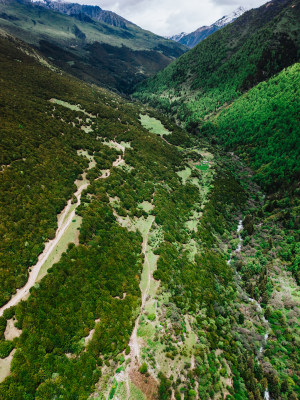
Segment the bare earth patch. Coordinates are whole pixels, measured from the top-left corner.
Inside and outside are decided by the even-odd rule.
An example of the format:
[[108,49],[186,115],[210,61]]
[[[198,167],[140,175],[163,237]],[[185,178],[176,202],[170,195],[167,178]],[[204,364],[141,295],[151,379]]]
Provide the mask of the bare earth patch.
[[11,319],[7,320],[7,323],[6,328],[4,334],[5,339],[11,341],[15,338],[20,336],[22,332],[22,330],[20,330],[14,325],[16,321],[15,317]]
[[131,381],[137,388],[141,390],[144,395],[146,396],[147,400],[156,400],[158,395],[158,384],[154,377],[150,375],[147,377],[139,372],[138,369],[134,369],[130,370],[129,375]]
[[12,351],[9,355],[9,356],[3,359],[0,359],[0,382],[3,382],[8,375],[9,377],[10,372],[10,368],[11,364],[15,351],[16,350],[12,350]]

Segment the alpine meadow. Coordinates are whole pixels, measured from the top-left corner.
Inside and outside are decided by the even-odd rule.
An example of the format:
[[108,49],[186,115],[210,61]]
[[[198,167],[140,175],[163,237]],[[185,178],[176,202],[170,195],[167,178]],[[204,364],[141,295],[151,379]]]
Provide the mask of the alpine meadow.
[[[82,4],[60,1],[0,0],[0,331],[0,400],[297,400],[300,396],[300,300],[299,183],[300,161],[299,97],[300,77],[299,50],[300,0],[273,0],[257,8],[246,10],[241,3],[237,12],[197,31],[168,39],[143,29],[127,19],[88,0]],[[155,7],[150,0],[146,7]]]

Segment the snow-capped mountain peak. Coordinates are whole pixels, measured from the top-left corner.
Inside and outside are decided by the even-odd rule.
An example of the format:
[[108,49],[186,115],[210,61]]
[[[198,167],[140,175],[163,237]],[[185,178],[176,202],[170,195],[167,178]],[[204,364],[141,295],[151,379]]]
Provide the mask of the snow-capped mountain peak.
[[198,44],[201,41],[218,30],[229,24],[235,20],[247,11],[247,8],[241,6],[228,15],[221,18],[209,26],[203,26],[199,28],[193,32],[187,34],[183,32],[179,34],[167,37],[167,38],[183,44],[191,48]]
[[166,39],[170,39],[175,41],[178,42],[185,36],[188,34],[184,32],[180,32],[182,33],[170,36],[166,36]]
[[224,16],[214,23],[213,25],[220,27],[222,27],[232,22],[247,11],[247,8],[240,6],[240,7],[233,11],[233,12],[226,16]]

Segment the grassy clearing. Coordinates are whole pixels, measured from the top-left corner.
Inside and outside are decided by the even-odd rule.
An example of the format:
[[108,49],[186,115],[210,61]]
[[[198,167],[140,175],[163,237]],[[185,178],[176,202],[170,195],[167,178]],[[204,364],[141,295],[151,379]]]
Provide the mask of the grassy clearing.
[[93,129],[90,125],[86,126],[82,125],[84,126],[81,126],[81,129],[86,133],[94,132],[93,131]]
[[139,208],[143,210],[148,213],[150,211],[154,209],[154,205],[147,201],[144,201],[138,205],[138,209]]
[[162,124],[161,121],[160,121],[155,118],[150,117],[147,115],[140,114],[140,121],[143,127],[151,132],[152,132],[160,136],[169,135],[172,133],[166,129]]
[[190,167],[186,167],[184,170],[176,172],[178,176],[182,179],[183,184],[185,184],[187,180],[191,175],[192,171]]
[[51,253],[45,262],[40,270],[37,278],[37,282],[41,281],[42,278],[46,275],[48,270],[56,263],[59,261],[62,255],[67,249],[69,243],[74,243],[76,242],[81,224],[82,218],[76,215],[70,226],[66,230],[61,239]]
[[146,220],[144,217],[136,219],[134,223],[134,224],[136,227],[140,232],[143,237],[146,235],[155,218],[154,216],[148,216]]
[[142,392],[131,382],[130,383],[130,400],[146,400],[146,398]]
[[185,224],[187,228],[191,231],[193,231],[197,232],[197,226],[202,215],[202,212],[195,210],[194,209],[190,218]]
[[73,111],[78,111],[83,113],[88,116],[92,118],[96,118],[96,116],[88,113],[78,105],[74,105],[64,101],[53,98],[51,98],[50,101],[52,103],[60,105],[69,109]]

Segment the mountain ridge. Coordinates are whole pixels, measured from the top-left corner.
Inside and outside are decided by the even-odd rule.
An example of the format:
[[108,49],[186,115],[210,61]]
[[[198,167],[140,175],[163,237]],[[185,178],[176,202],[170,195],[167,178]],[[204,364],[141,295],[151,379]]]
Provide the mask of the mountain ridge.
[[[107,79],[117,79],[115,68],[122,69],[128,76],[128,59],[135,55],[141,68],[149,69],[158,53],[91,41],[91,33],[96,26],[119,38],[130,30],[99,23],[83,13],[73,17],[36,7],[36,14],[22,14],[3,8],[2,24],[32,30],[37,44],[33,46],[0,29],[0,123],[1,129],[0,150],[0,400],[83,400],[87,399],[136,400],[205,399],[296,400],[300,394],[299,364],[299,256],[299,191],[296,170],[299,166],[298,125],[299,64],[283,69],[294,61],[297,42],[298,7],[291,1],[291,9],[268,10],[268,16],[251,12],[242,23],[227,25],[149,81],[142,99],[164,109],[165,115],[154,109],[77,78],[57,67],[58,58],[68,61],[70,69],[82,66],[81,73],[90,74],[89,68],[106,60]],[[57,29],[62,21],[67,25],[65,42],[46,39],[41,30]],[[188,127],[190,134],[167,117],[166,113]],[[272,14],[276,21],[266,25]]]
[[299,58],[299,20],[300,6],[298,0],[276,0],[260,7],[246,12],[232,23],[219,30],[153,77],[144,82],[137,87],[136,96],[145,101],[150,101],[150,104],[160,106],[168,112],[174,114],[186,121],[187,113],[190,120],[200,121],[209,114],[214,112],[225,104],[229,103],[260,82],[266,80],[283,69],[296,62]]
[[[0,4],[0,27],[15,36],[33,46],[40,51],[47,57],[51,57],[52,62],[69,73],[89,82],[125,93],[129,93],[135,84],[159,71],[167,65],[175,58],[187,51],[185,46],[163,38],[143,29],[112,13],[93,6],[84,6],[54,2],[46,3],[57,7],[61,6],[65,12],[63,13],[40,4],[22,0],[6,0]],[[91,17],[98,17],[99,20]]]
[[168,38],[175,41],[183,44],[191,48],[195,47],[198,43],[206,38],[218,30],[231,23],[247,11],[247,8],[240,6],[231,13],[226,16],[222,17],[212,24],[208,26],[203,26],[190,33],[186,33],[182,32],[181,34],[170,36]]
[[115,26],[123,29],[127,29],[127,24],[136,25],[120,16],[112,11],[104,10],[98,6],[88,5],[83,5],[76,3],[68,3],[60,1],[49,0],[35,1],[34,4],[71,16],[76,17],[80,17],[81,15],[85,15],[96,21],[101,21],[113,26]]

